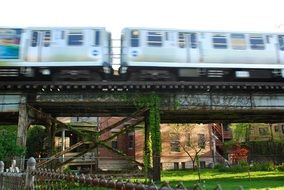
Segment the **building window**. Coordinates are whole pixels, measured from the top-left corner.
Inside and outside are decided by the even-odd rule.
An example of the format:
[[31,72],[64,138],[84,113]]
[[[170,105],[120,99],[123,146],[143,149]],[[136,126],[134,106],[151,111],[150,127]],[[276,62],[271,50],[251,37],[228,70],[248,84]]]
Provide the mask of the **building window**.
[[204,169],[206,166],[206,162],[204,161],[200,161],[200,168]]
[[179,163],[178,162],[174,162],[174,169],[177,170],[179,169]]
[[213,47],[216,49],[226,49],[227,47],[227,40],[225,35],[221,34],[216,34],[214,35],[213,36]]
[[137,30],[132,30],[131,33],[131,47],[139,47],[139,31]]
[[134,147],[134,133],[129,133],[128,136],[128,149],[133,149]]
[[186,146],[190,147],[191,145],[191,134],[189,133],[187,133],[186,138]]
[[152,32],[148,32],[147,41],[148,46],[153,47],[161,47],[162,45],[162,32],[158,32],[150,31]]
[[279,125],[275,125],[274,127],[274,131],[275,133],[279,133],[280,131],[280,126]]
[[68,39],[67,37],[68,43],[66,43],[70,46],[78,46],[83,45],[83,36],[82,32],[70,32],[68,35]]
[[251,49],[256,50],[263,50],[265,49],[263,37],[260,35],[250,35],[250,45]]
[[268,128],[259,128],[259,134],[263,136],[266,135],[270,134],[268,132]]
[[185,162],[181,162],[181,165],[182,169],[186,169],[186,163]]
[[241,50],[247,49],[246,48],[246,44],[245,35],[243,34],[231,34],[231,43],[232,49]]
[[[118,147],[118,143],[117,136],[115,137],[111,140],[111,146],[113,149],[117,149]],[[117,133],[112,133],[112,136],[116,134]]]
[[201,148],[205,148],[205,135],[203,134],[198,134],[198,146]]
[[180,147],[179,134],[177,133],[170,133],[170,148],[171,152],[180,152]]

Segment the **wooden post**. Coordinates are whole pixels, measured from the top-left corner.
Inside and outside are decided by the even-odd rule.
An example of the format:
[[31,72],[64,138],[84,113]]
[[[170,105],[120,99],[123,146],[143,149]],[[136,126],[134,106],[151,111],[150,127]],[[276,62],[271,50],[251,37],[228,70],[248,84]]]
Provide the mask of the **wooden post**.
[[35,171],[36,164],[36,160],[32,157],[28,159],[27,164],[26,178],[25,181],[25,190],[33,190],[34,188],[34,177],[31,173],[34,169]]
[[[19,114],[18,123],[17,140],[17,144],[23,147],[26,147],[27,133],[28,128],[30,124],[29,118],[28,115],[28,109],[26,103],[26,97],[24,96],[22,97],[21,98],[21,102],[19,106]],[[24,170],[24,157],[22,157],[20,163],[20,169]]]

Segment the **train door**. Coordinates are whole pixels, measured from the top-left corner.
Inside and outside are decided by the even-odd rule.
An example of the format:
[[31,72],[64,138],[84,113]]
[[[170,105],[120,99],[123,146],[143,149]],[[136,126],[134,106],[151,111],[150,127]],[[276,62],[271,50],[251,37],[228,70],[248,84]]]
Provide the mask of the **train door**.
[[186,33],[185,37],[186,41],[187,57],[187,62],[190,63],[195,63],[200,62],[200,56],[199,49],[197,41],[197,33]]
[[51,31],[49,30],[32,30],[31,33],[31,39],[29,44],[28,45],[27,57],[27,61],[38,62],[44,61],[48,61],[47,52],[49,51],[51,39]]
[[278,60],[279,58],[279,63],[284,64],[284,35],[278,35],[278,49],[277,49],[279,57]]

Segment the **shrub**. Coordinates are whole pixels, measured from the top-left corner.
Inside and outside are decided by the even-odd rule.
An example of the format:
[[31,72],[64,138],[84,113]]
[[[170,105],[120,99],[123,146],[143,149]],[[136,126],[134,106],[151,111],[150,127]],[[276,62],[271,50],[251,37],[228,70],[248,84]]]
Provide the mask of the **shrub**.
[[249,166],[248,166],[247,162],[243,161],[240,161],[239,164],[233,165],[230,166],[230,167],[223,165],[216,165],[218,166],[214,168],[218,169],[218,171],[223,172],[231,172],[235,173],[248,171]]
[[252,171],[272,171],[276,169],[273,163],[274,162],[255,162],[251,168]]
[[277,166],[278,171],[284,171],[284,163],[282,163],[282,164]]

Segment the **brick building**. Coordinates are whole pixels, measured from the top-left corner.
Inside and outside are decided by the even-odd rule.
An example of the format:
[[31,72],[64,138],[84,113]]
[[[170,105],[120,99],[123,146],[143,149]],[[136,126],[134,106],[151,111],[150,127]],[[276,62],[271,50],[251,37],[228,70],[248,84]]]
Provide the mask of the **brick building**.
[[[161,140],[162,144],[161,161],[162,169],[180,169],[191,168],[193,167],[192,162],[188,154],[194,157],[194,151],[200,151],[200,167],[206,167],[211,166],[215,163],[220,161],[220,156],[218,149],[222,149],[223,135],[222,126],[214,124],[161,124]],[[143,164],[144,136],[144,125],[143,122],[126,132],[112,138],[103,145],[101,145],[97,148],[76,159],[68,165],[92,165],[94,170],[94,165],[98,165],[98,168],[102,170],[113,170],[132,169],[137,167],[136,163],[130,160],[135,160]],[[95,119],[97,125],[89,125],[89,130],[94,130],[101,131],[122,120],[124,118],[118,117],[102,117]],[[124,126],[130,125],[130,123],[125,123],[107,131],[101,135],[98,140],[102,141],[111,137],[115,134],[119,133]],[[74,135],[70,141],[71,144],[65,145],[67,147],[71,146],[76,143]],[[65,154],[66,157],[71,156],[75,153],[70,153]],[[188,155],[184,150],[182,145],[185,145]],[[177,130],[178,126],[182,128],[182,130]],[[65,138],[71,138],[67,134]],[[80,141],[79,137],[77,137],[77,141]]]

